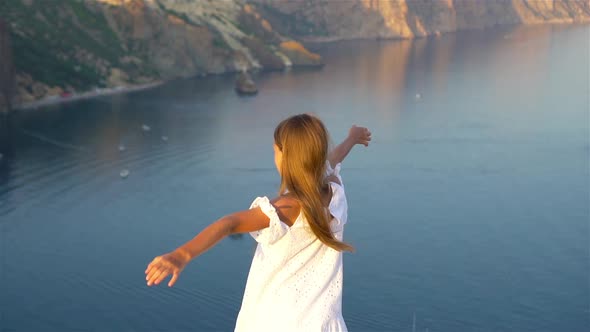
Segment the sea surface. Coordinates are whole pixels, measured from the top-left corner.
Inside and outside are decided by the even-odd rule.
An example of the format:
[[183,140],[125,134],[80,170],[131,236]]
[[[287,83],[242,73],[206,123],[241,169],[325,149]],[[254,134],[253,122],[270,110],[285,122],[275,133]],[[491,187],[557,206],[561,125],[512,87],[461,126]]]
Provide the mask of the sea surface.
[[343,164],[342,174],[349,201],[349,220],[344,236],[358,251],[344,256],[343,315],[350,331],[513,331],[590,332],[589,172],[590,26],[547,25],[472,31],[410,41],[353,41],[311,46],[326,62],[325,68],[255,74],[260,93],[254,97],[238,97],[233,90],[234,75],[178,80],[153,89],[19,112],[2,126],[0,170],[0,331],[233,331],[256,242],[247,234],[226,239],[187,266],[175,286],[146,287],[144,270],[153,257],[175,249],[219,217],[248,207],[257,196],[275,196],[280,182],[273,163],[272,132],[279,121],[296,113],[311,112],[323,118],[336,145],[353,124],[369,127],[374,135],[370,147],[356,147]]

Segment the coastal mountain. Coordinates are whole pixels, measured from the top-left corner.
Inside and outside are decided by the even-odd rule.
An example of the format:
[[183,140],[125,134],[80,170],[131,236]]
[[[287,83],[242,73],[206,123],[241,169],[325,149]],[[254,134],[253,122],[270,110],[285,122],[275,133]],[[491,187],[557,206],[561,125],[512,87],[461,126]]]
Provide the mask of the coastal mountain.
[[347,39],[372,38],[409,38],[440,34],[459,30],[484,28],[500,25],[554,23],[590,23],[590,0],[584,0],[409,0],[349,0],[345,1],[311,0],[278,1],[274,0],[250,0],[256,4],[259,11],[282,33],[306,41],[329,41]]
[[238,1],[146,0],[65,0],[56,1],[34,0],[7,0],[0,2],[0,14],[8,22],[11,35],[16,69],[17,103],[26,103],[46,97],[110,87],[118,87],[141,84],[181,77],[255,69],[281,69],[293,65],[320,65],[320,57],[309,52],[299,43],[274,31],[271,25],[259,15],[253,7]]
[[490,1],[452,0],[429,1],[425,0],[353,0],[341,1],[319,0],[294,0],[286,1],[264,0],[101,0],[2,0],[0,4],[0,18],[6,22],[4,27],[0,25],[0,43],[10,39],[14,65],[7,65],[11,57],[0,47],[0,68],[13,68],[5,72],[17,72],[14,81],[3,73],[0,82],[6,91],[16,91],[13,102],[21,104],[49,97],[107,88],[130,86],[183,77],[258,69],[279,70],[292,66],[312,66],[321,64],[320,56],[309,52],[299,41],[324,41],[359,38],[410,38],[444,33],[462,29],[483,28],[504,24],[568,23],[590,21],[590,0],[494,0]]

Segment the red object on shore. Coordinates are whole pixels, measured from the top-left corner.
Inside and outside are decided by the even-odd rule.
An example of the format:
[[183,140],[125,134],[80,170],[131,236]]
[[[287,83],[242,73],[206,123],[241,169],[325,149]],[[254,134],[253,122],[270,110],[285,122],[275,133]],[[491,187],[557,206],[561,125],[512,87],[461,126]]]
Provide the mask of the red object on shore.
[[63,92],[59,95],[63,98],[68,98],[72,96],[72,93],[70,92]]

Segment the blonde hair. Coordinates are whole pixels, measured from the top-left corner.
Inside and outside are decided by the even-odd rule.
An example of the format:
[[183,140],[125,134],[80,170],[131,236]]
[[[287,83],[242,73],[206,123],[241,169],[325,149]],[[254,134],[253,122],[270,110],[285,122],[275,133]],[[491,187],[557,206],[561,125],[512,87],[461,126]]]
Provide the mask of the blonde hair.
[[321,193],[323,188],[329,188],[325,178],[326,170],[326,162],[328,157],[329,141],[328,133],[324,125],[319,118],[308,114],[300,114],[288,118],[279,123],[274,132],[274,142],[282,153],[282,160],[280,168],[281,180],[279,195],[283,195],[289,192],[299,201],[304,215],[308,222],[311,229],[318,239],[328,246],[338,251],[354,251],[352,246],[336,239],[331,230],[329,212],[324,209]]

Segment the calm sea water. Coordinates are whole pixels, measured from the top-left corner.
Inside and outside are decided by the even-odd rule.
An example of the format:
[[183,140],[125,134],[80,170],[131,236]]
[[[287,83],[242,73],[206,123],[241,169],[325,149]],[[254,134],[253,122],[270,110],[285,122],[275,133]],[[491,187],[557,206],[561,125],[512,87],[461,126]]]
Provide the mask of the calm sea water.
[[[0,163],[1,282],[0,287],[1,331],[231,331],[234,326],[255,244],[248,235],[227,239],[189,265],[174,288],[145,286],[144,269],[153,257],[176,248],[218,217],[247,207],[256,196],[275,195],[279,181],[273,162],[272,129],[282,118],[301,112],[313,112],[322,117],[337,143],[353,123],[370,127],[374,138],[370,148],[357,148],[346,161],[342,172],[349,196],[349,223],[344,237],[357,247],[357,253],[345,255],[344,317],[351,331],[590,331],[589,174],[589,33],[589,26],[545,26],[460,33],[413,41],[353,41],[315,47],[327,64],[323,69],[260,74],[257,78],[261,94],[251,99],[235,96],[231,75],[178,81],[150,90],[18,113],[2,130],[4,155]],[[131,172],[125,180],[118,175],[124,168]]]

